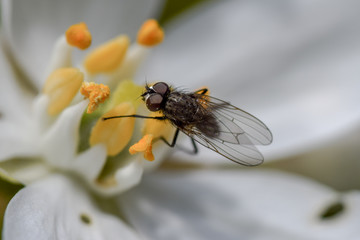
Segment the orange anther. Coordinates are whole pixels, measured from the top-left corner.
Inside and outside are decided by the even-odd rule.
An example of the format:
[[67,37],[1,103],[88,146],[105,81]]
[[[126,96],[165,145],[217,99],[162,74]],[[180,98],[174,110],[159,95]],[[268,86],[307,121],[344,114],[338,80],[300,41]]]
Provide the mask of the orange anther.
[[88,29],[86,24],[82,22],[81,23],[75,24],[69,27],[65,33],[67,41],[69,45],[74,46],[82,50],[87,49],[91,44],[92,39],[91,34]]
[[137,143],[131,146],[129,149],[130,154],[134,154],[140,152],[144,152],[144,158],[149,161],[153,161],[154,160],[154,156],[152,152],[152,145],[153,135],[151,134],[147,134]]
[[99,104],[104,102],[110,95],[110,90],[108,86],[101,84],[97,84],[92,82],[88,83],[89,82],[83,82],[80,91],[83,96],[84,94],[84,97],[89,99],[90,101],[87,111],[87,113],[91,113],[96,110]]
[[137,37],[137,42],[141,45],[145,46],[150,47],[154,46],[162,42],[164,38],[164,34],[163,30],[159,25],[157,21],[153,19],[150,19],[145,22],[144,23],[140,29],[139,29]]

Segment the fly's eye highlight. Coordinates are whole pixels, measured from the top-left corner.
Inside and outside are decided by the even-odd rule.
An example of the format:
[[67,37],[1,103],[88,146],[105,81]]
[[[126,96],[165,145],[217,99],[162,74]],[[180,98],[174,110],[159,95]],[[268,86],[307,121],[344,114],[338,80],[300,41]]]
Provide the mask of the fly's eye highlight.
[[163,95],[162,96],[166,95],[169,91],[169,87],[166,83],[162,82],[159,82],[155,84],[152,86],[152,88],[156,93]]
[[162,103],[163,99],[162,95],[158,93],[153,93],[155,94],[151,94],[146,100],[146,105],[149,110],[155,112],[155,111],[159,111],[161,108]]

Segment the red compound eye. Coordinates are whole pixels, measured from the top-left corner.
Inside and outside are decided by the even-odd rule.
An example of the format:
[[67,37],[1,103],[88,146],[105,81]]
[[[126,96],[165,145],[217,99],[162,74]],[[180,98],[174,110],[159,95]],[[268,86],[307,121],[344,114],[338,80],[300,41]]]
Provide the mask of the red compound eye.
[[152,93],[146,100],[146,105],[149,110],[155,112],[155,111],[159,111],[161,108],[162,103],[163,99],[162,95],[161,95],[158,93]]
[[169,87],[166,83],[162,82],[157,82],[159,83],[154,84],[152,87],[153,90],[157,93],[161,94],[162,96],[166,95],[169,91]]

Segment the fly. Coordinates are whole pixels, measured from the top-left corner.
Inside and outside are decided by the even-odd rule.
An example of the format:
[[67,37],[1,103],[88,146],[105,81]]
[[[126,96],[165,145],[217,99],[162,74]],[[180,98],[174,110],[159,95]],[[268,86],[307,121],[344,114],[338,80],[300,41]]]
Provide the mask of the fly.
[[197,151],[196,142],[210,149],[235,162],[247,166],[255,166],[261,164],[264,159],[262,155],[254,145],[269,145],[272,141],[272,134],[266,125],[261,121],[252,115],[236,107],[225,101],[207,95],[208,89],[205,88],[194,92],[185,92],[172,89],[169,85],[163,82],[158,82],[151,86],[145,85],[145,91],[141,96],[149,111],[155,112],[160,111],[164,116],[153,117],[136,115],[113,116],[102,119],[105,120],[127,117],[148,118],[171,122],[176,128],[175,134],[171,143],[167,142],[165,138],[161,137],[164,142],[171,147],[174,147],[176,142],[179,131],[189,136],[192,140],[194,147],[196,153]]

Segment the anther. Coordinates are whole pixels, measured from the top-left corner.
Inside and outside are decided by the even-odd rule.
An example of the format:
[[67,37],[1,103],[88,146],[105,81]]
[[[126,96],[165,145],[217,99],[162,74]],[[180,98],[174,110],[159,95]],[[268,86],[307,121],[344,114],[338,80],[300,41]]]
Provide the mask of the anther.
[[124,35],[122,35],[100,46],[90,53],[86,58],[84,62],[84,66],[90,74],[107,73],[113,72],[115,70],[120,66],[126,54],[130,41],[128,37]]
[[91,34],[87,27],[86,23],[80,22],[82,23],[75,24],[69,27],[66,32],[66,39],[69,45],[74,46],[82,50],[86,49],[91,45],[92,39]]
[[152,144],[153,136],[152,134],[148,134],[144,136],[143,137],[139,142],[138,142],[130,147],[129,150],[130,154],[135,154],[139,152],[144,152],[144,158],[149,161],[153,161],[154,160],[154,156],[152,152]]
[[75,68],[60,68],[51,73],[47,80],[43,89],[43,93],[49,96],[50,99],[48,107],[48,114],[53,115],[57,114],[69,105],[74,97],[77,93],[80,87],[83,80],[84,76],[82,72]]
[[163,41],[164,37],[164,32],[162,28],[159,25],[157,21],[153,19],[150,19],[145,22],[139,30],[138,32],[137,39],[138,44],[145,46],[150,47],[157,45]]
[[89,99],[90,101],[87,111],[87,113],[91,113],[93,112],[97,109],[98,105],[104,102],[110,95],[110,90],[108,86],[101,84],[97,84],[92,82],[88,83],[89,82],[83,82],[81,87],[80,90],[81,94],[85,96],[84,97]]
[[106,145],[108,156],[114,156],[118,154],[127,145],[130,140],[132,136],[135,122],[135,118],[122,118],[112,119],[107,121],[103,121],[102,119],[108,117],[114,116],[129,115],[135,114],[135,109],[132,104],[128,103],[122,103],[115,107],[111,110],[104,114],[97,122],[93,128],[90,137],[90,145],[93,146],[97,144],[102,143]]

